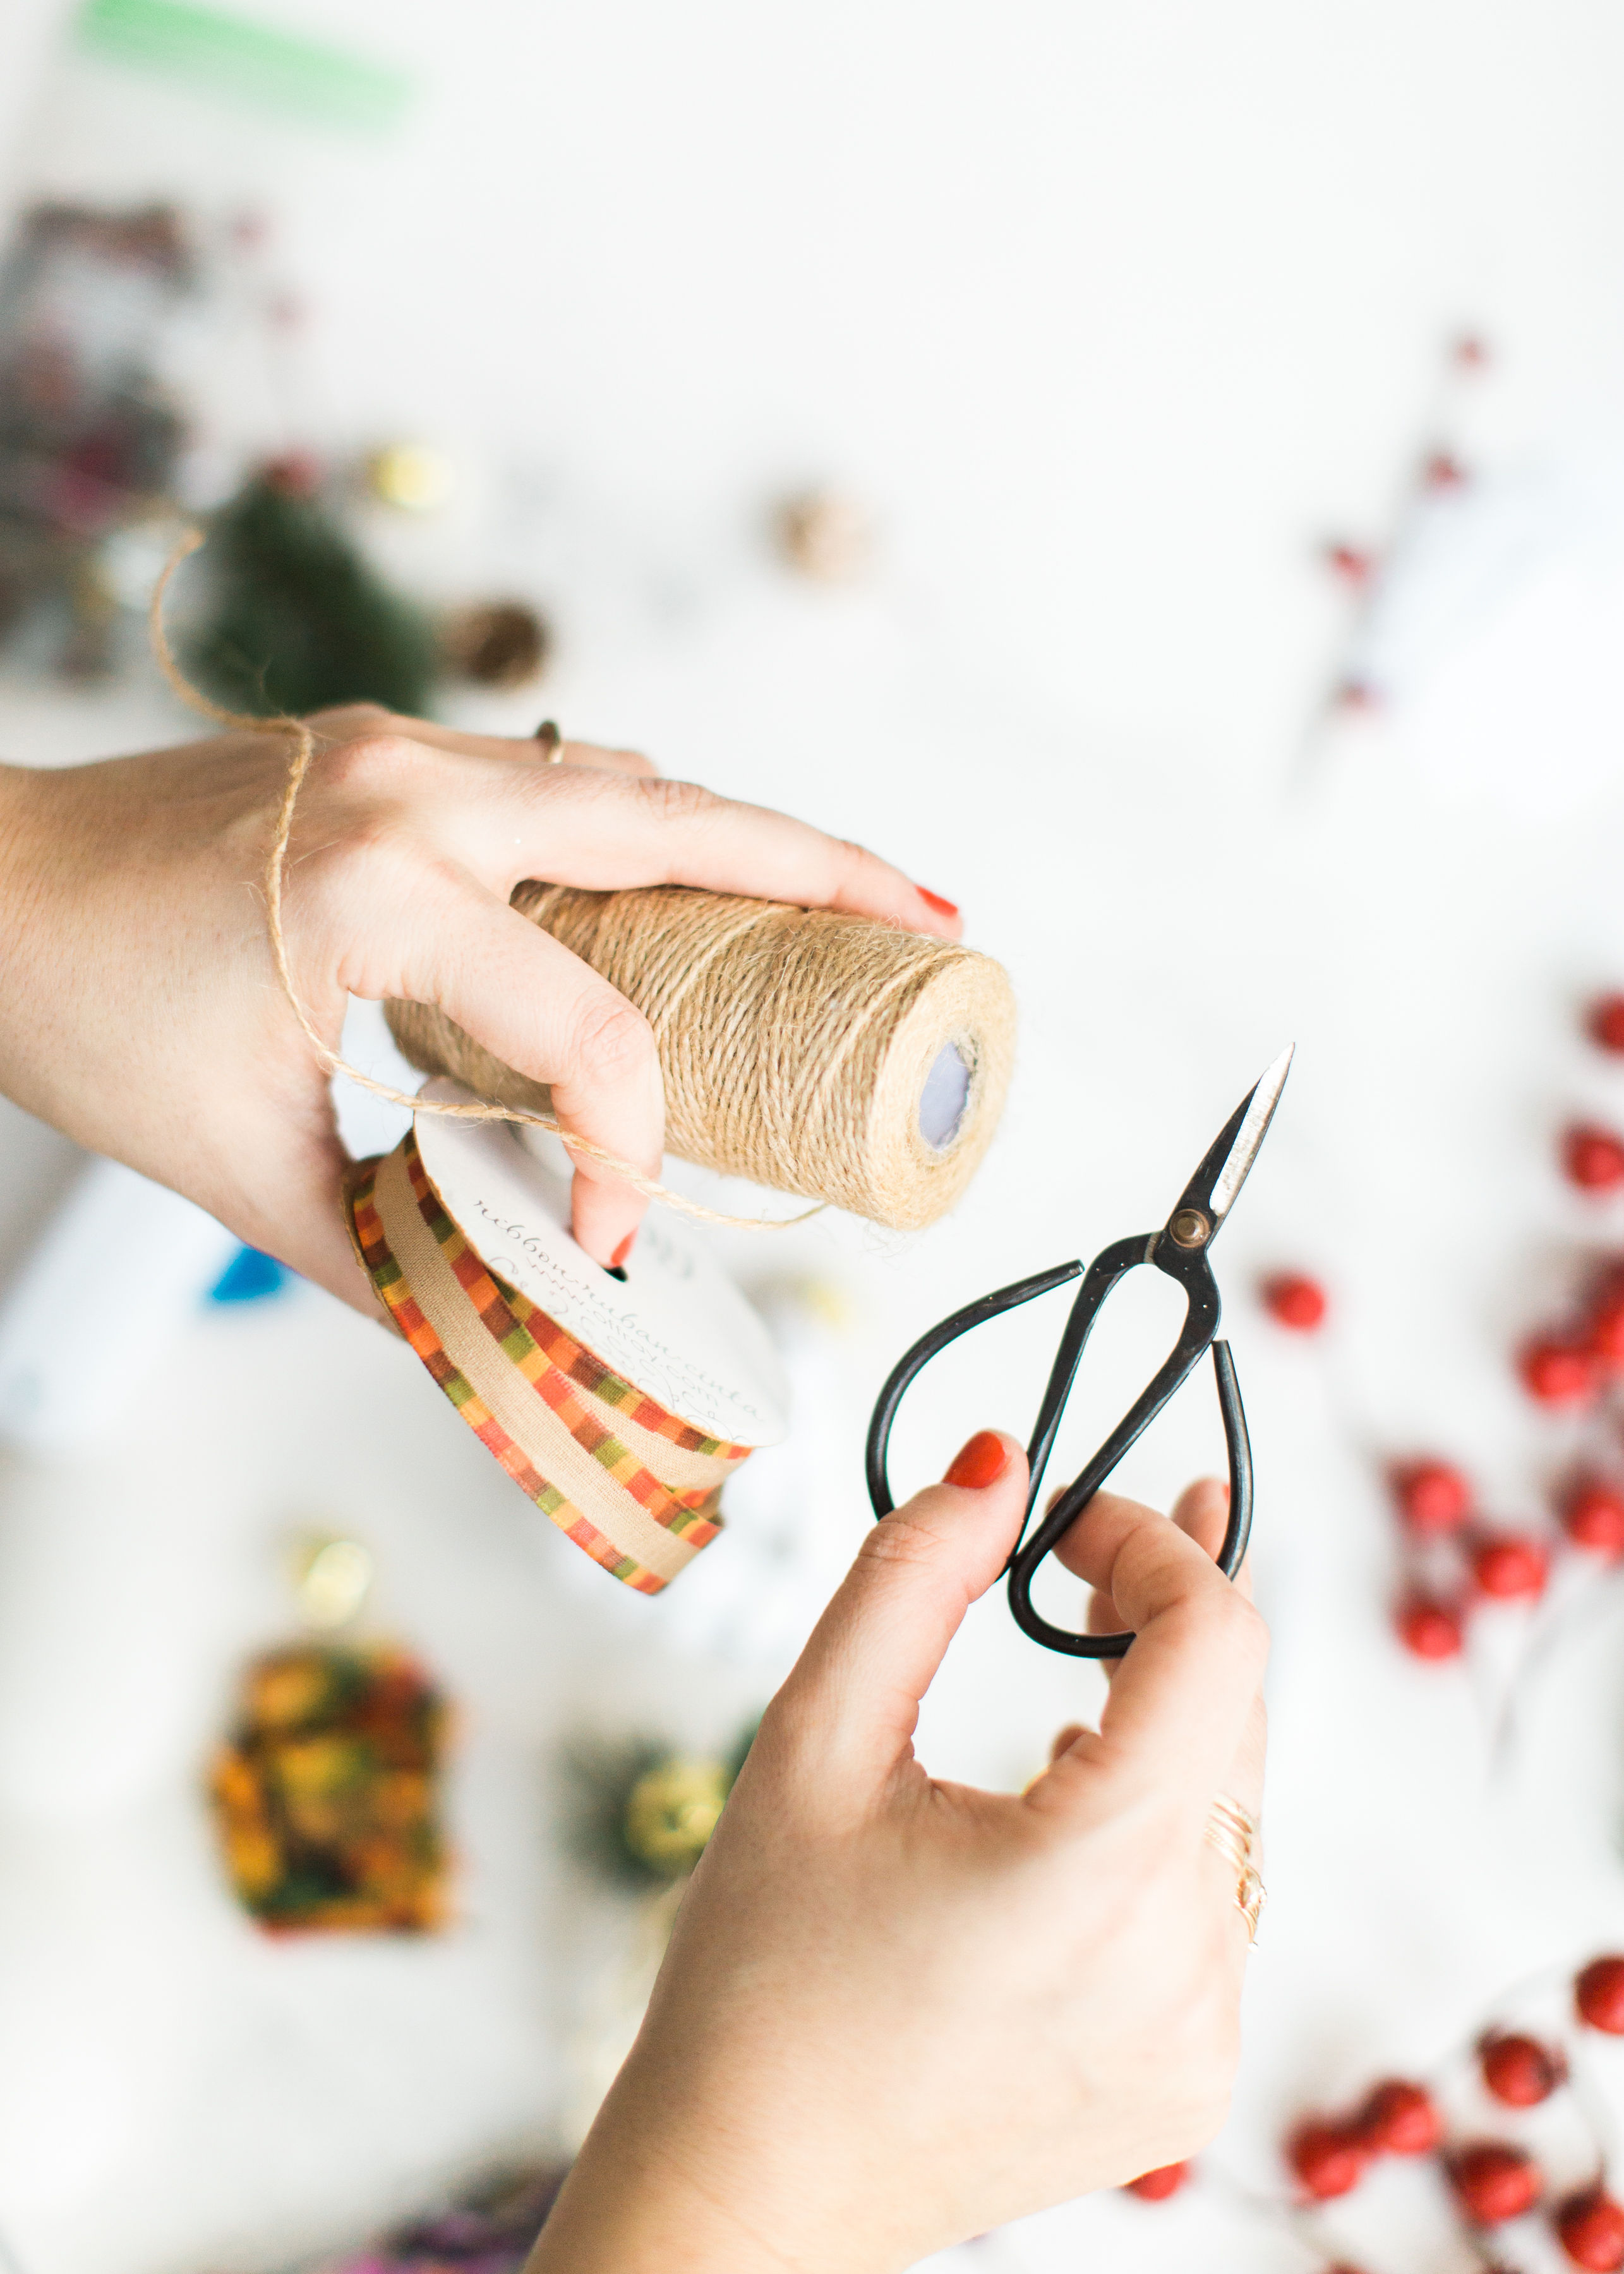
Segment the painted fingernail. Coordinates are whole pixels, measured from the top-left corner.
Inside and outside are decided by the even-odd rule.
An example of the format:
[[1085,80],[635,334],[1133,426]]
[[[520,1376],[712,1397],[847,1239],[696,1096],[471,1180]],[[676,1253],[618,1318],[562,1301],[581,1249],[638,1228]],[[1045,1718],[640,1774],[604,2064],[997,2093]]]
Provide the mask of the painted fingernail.
[[949,918],[957,918],[960,912],[957,905],[940,895],[924,887],[916,885],[920,897],[936,913]]
[[946,1472],[944,1481],[954,1486],[980,1489],[989,1486],[1002,1474],[1009,1461],[1008,1449],[1001,1438],[994,1432],[983,1430],[974,1435],[959,1452]]
[[634,1246],[636,1235],[635,1231],[628,1234],[613,1253],[612,1259],[612,1268],[617,1269],[623,1269]]

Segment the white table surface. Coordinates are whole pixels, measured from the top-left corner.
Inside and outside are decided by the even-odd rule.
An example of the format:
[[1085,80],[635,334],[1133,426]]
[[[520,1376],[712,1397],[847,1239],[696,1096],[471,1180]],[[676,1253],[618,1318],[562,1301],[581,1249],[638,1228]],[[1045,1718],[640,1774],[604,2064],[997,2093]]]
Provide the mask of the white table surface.
[[[1575,1001],[1624,971],[1618,875],[1624,741],[1599,667],[1586,719],[1608,762],[1574,779],[1566,727],[1491,779],[1418,694],[1302,763],[1304,727],[1340,666],[1348,606],[1312,557],[1326,535],[1381,536],[1428,430],[1440,342],[1470,322],[1498,350],[1460,432],[1493,497],[1560,464],[1597,496],[1621,425],[1624,31],[1603,0],[1318,7],[827,5],[810,17],[733,4],[548,6],[344,4],[259,11],[410,64],[424,94],[403,132],[378,146],[262,124],[82,58],[46,75],[11,171],[39,190],[274,205],[284,266],[311,301],[291,428],[249,389],[213,403],[216,442],[435,440],[461,468],[462,498],[440,522],[376,531],[402,576],[447,595],[517,583],[554,607],[561,652],[544,699],[572,733],[641,744],[665,766],[867,839],[966,906],[971,937],[1009,964],[1023,1005],[1021,1067],[1001,1139],[958,1216],[911,1240],[839,1221],[728,1248],[790,1326],[804,1418],[722,1540],[660,1605],[627,1600],[529,1510],[402,1351],[316,1292],[200,1322],[177,1357],[178,1394],[84,1456],[0,1472],[0,2225],[28,2274],[267,2267],[400,2210],[484,2157],[549,2139],[568,2089],[571,1987],[619,1933],[557,1856],[557,1757],[579,1729],[650,1727],[716,1742],[761,1699],[865,1522],[858,1455],[868,1403],[897,1350],[967,1296],[1158,1220],[1243,1088],[1289,1036],[1300,1051],[1281,1119],[1218,1258],[1259,1459],[1258,1591],[1275,1625],[1267,1926],[1253,1965],[1237,2110],[1208,2168],[1278,2190],[1274,2144],[1293,2114],[1438,2059],[1509,1981],[1624,1940],[1624,1598],[1617,1586],[1527,1699],[1519,1749],[1492,1781],[1470,1675],[1403,1661],[1385,1624],[1395,1550],[1374,1462],[1419,1444],[1462,1457],[1507,1516],[1530,1514],[1565,1442],[1510,1387],[1506,1352],[1596,1226],[1624,1246],[1624,1214],[1581,1208],[1553,1177],[1551,1133],[1579,1105],[1624,1118],[1624,1083],[1576,1039]],[[378,1623],[420,1646],[462,1706],[454,1810],[466,1867],[462,1924],[430,1946],[267,1946],[219,1891],[196,1781],[243,1655],[290,1629],[279,1543],[312,1517],[357,1531],[379,1554]],[[1312,2253],[1241,2218],[1215,2180],[1160,2209],[1112,2197],[1058,2209],[961,2255],[1001,2274],[1312,2269]],[[1015,1784],[1094,1679],[1023,1644],[996,1598],[974,1613],[926,1708],[922,1753],[944,1772]],[[40,764],[118,751],[188,731],[154,683],[75,697],[0,680],[0,749]],[[876,576],[849,594],[797,584],[761,538],[771,500],[810,478],[849,485],[883,525]],[[923,1475],[974,1419],[1026,1425],[1051,1327],[1031,1319],[946,1376],[900,1449]],[[1387,2173],[1329,2231],[1384,2274],[1453,2270],[1417,2185]],[[0,1119],[0,1249],[13,1259],[72,1170],[68,1148],[8,1110]],[[1194,1388],[1123,1473],[1154,1498],[1216,1457],[1211,1392]],[[1168,1321],[1148,1301],[1101,1349],[1068,1442],[1118,1411]],[[1270,1326],[1250,1289],[1279,1261],[1324,1274],[1335,1323],[1311,1346]],[[790,1520],[808,1543],[766,1639],[728,1592]],[[845,1291],[850,1323],[821,1328],[784,1288],[798,1273]],[[531,698],[462,703],[468,723],[534,725]],[[1559,512],[1541,540],[1559,561],[1585,552]]]

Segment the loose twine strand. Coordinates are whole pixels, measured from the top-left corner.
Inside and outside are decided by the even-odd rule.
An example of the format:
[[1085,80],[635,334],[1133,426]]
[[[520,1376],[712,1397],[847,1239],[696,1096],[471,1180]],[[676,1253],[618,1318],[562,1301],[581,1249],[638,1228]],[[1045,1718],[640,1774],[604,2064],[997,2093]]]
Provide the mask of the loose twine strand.
[[205,532],[194,528],[184,531],[157,580],[149,607],[149,638],[159,666],[172,691],[190,708],[225,727],[289,738],[292,752],[274,831],[263,872],[267,932],[281,990],[325,1072],[342,1075],[368,1093],[411,1111],[477,1121],[517,1122],[543,1129],[559,1137],[572,1155],[589,1158],[642,1193],[692,1218],[727,1228],[763,1231],[792,1228],[822,1211],[823,1203],[786,1219],[733,1216],[706,1207],[651,1179],[594,1141],[563,1128],[555,1115],[487,1100],[458,1103],[416,1097],[371,1076],[348,1061],[325,1040],[307,1012],[294,984],[284,933],[282,907],[284,870],[297,800],[316,753],[317,737],[306,723],[285,714],[267,719],[238,713],[216,704],[186,679],[172,652],[162,615],[169,586],[179,566],[206,543]]

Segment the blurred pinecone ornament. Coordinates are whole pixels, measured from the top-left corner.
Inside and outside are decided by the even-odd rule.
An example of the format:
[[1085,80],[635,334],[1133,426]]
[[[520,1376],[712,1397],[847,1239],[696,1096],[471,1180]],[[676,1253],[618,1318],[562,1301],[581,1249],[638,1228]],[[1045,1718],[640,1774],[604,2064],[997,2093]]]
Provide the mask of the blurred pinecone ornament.
[[859,499],[831,487],[808,490],[783,500],[775,512],[773,527],[778,549],[786,566],[810,581],[833,585],[861,582],[872,565],[876,545],[873,517]]

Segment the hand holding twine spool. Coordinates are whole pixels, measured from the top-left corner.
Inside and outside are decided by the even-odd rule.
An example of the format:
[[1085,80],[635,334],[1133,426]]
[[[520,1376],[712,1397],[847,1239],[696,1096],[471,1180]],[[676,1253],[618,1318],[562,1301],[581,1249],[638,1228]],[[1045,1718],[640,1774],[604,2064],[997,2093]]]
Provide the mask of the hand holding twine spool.
[[[959,1198],[992,1140],[1011,1073],[1014,1019],[1012,990],[1000,965],[973,951],[859,917],[668,885],[606,893],[533,883],[519,887],[512,904],[622,992],[650,1020],[665,1083],[668,1148],[685,1159],[907,1230],[934,1223]],[[535,1113],[550,1110],[548,1090],[505,1066],[433,1006],[396,1001],[388,1005],[388,1024],[406,1058],[425,1073],[449,1074],[480,1096]]]
[[[317,1025],[295,984],[283,920],[283,877],[297,800],[318,749],[309,723],[236,715],[195,694],[174,663],[162,629],[162,592],[176,564],[201,540],[189,537],[160,581],[151,609],[154,650],[175,689],[223,726],[288,738],[290,760],[264,870],[267,930],[278,983],[318,1065],[415,1111],[415,1129],[386,1160],[361,1164],[345,1195],[357,1254],[395,1323],[461,1415],[539,1509],[614,1576],[646,1593],[661,1588],[718,1529],[720,1483],[755,1445],[773,1442],[771,1347],[748,1311],[707,1354],[698,1299],[709,1265],[667,1237],[645,1241],[627,1270],[607,1274],[568,1233],[568,1197],[511,1182],[523,1152],[494,1127],[504,1119],[554,1129],[576,1154],[690,1216],[741,1223],[664,1189],[594,1139],[560,1128],[547,1089],[492,1058],[436,1008],[397,1001],[389,1009],[396,1037],[420,1068],[461,1078],[464,1091],[412,1098],[350,1065]],[[1006,975],[987,958],[871,918],[679,886],[603,892],[522,882],[509,902],[645,1013],[662,1067],[671,1148],[691,1159],[906,1228],[930,1224],[958,1199],[992,1138],[1011,1067],[1013,1008]]]

